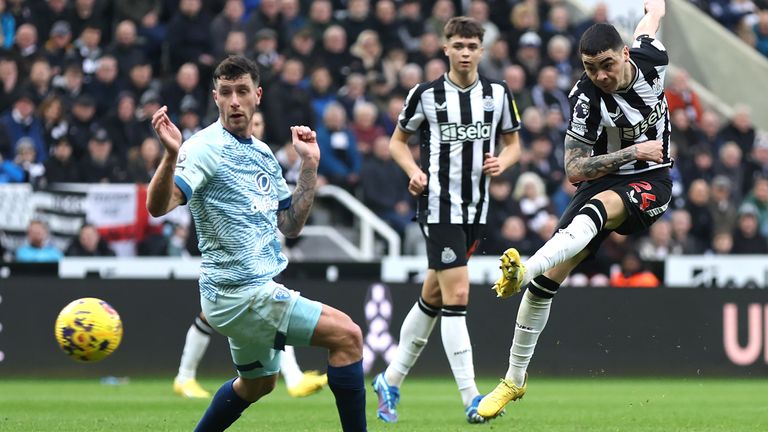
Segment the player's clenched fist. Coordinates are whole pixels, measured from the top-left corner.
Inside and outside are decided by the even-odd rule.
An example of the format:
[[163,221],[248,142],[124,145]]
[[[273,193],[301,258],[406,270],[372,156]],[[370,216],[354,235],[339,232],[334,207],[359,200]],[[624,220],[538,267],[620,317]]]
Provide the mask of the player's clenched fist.
[[651,140],[636,144],[636,160],[651,161],[658,163],[663,162],[663,142],[659,140]]
[[421,171],[417,171],[410,179],[408,189],[410,194],[414,196],[420,196],[425,189],[427,185],[427,178],[425,173]]
[[291,126],[292,142],[298,154],[304,163],[312,163],[316,165],[319,161],[320,157],[320,153],[316,138],[316,132],[306,126]]

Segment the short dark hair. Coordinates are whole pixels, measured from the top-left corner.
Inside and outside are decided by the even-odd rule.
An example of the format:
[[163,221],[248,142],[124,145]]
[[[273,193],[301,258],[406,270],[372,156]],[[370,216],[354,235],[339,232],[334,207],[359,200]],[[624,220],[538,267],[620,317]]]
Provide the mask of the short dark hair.
[[598,23],[591,26],[585,31],[580,40],[579,49],[580,54],[590,56],[594,56],[602,52],[609,50],[619,50],[624,47],[624,42],[616,29],[613,25],[601,23]]
[[241,76],[246,75],[250,76],[255,86],[258,86],[260,81],[260,75],[258,67],[254,62],[242,55],[230,55],[219,64],[216,68],[213,75],[213,79],[214,87],[220,79],[234,80]]
[[476,20],[470,17],[462,16],[458,16],[450,19],[444,26],[444,33],[446,40],[454,36],[469,38],[477,37],[482,43],[485,30]]

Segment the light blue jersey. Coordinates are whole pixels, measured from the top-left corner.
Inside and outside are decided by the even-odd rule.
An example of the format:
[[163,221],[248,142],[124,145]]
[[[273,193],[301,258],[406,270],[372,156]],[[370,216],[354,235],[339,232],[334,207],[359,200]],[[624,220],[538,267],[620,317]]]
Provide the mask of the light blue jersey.
[[180,149],[175,174],[175,184],[182,190],[194,218],[202,260],[199,283],[201,295],[214,303],[219,293],[239,291],[248,287],[265,285],[286,267],[287,263],[277,232],[277,211],[290,207],[291,194],[282,175],[281,167],[267,145],[256,139],[245,140],[230,133],[218,121],[190,137]]

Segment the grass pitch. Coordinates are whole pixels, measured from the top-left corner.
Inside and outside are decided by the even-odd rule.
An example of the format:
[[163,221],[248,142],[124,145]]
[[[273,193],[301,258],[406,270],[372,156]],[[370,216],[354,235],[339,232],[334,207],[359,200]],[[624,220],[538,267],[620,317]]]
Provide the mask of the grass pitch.
[[[375,418],[376,398],[367,381],[368,421],[370,431],[459,431],[482,430],[537,432],[574,431],[690,431],[703,432],[768,431],[768,380],[763,378],[727,380],[711,379],[550,379],[531,377],[527,397],[508,406],[507,415],[486,425],[470,425],[466,423],[459,397],[452,378],[440,379],[409,378],[402,390],[399,424],[384,424]],[[99,380],[44,380],[0,379],[0,431],[65,431],[80,432],[191,431],[208,404],[208,400],[184,400],[172,394],[170,377],[166,379],[133,379],[125,385],[101,385]],[[229,430],[234,431],[340,431],[332,393],[328,389],[307,398],[295,399],[289,397],[280,383],[275,392],[251,407]],[[224,377],[200,382],[208,389],[216,389],[224,381]],[[492,379],[478,380],[481,391],[488,391],[496,384]]]

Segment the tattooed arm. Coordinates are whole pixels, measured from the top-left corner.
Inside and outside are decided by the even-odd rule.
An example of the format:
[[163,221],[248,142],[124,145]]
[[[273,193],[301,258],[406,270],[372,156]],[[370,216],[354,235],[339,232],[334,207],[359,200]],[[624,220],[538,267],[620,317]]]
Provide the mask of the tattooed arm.
[[317,171],[320,155],[316,139],[316,133],[306,126],[291,127],[293,144],[302,161],[297,185],[292,195],[290,207],[277,213],[278,228],[287,238],[294,238],[299,235],[306,222],[314,200]]
[[591,156],[592,147],[569,136],[565,137],[565,167],[568,178],[573,183],[595,179],[616,171],[623,165],[634,160],[643,160],[661,163],[663,158],[662,142],[657,140],[648,141],[630,146],[615,152],[597,156]]

